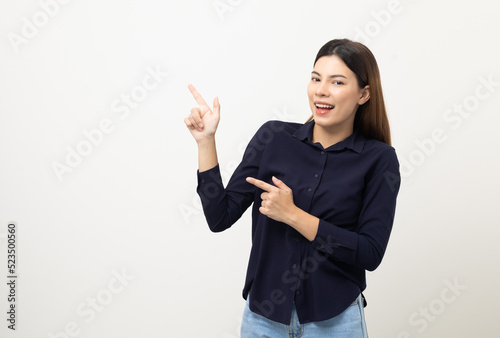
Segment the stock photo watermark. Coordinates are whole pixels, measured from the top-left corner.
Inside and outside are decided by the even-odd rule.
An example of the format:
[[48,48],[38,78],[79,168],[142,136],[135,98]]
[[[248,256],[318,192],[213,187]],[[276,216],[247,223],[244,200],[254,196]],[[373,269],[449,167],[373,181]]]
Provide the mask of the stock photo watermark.
[[[282,283],[288,287],[291,292],[295,294],[299,289],[302,283],[306,280],[319,269],[321,263],[327,260],[331,257],[336,246],[332,237],[328,235],[326,239],[317,238],[317,250],[314,250],[312,254],[308,256],[298,264],[293,264],[290,268],[285,270],[281,276]],[[255,300],[251,303],[265,316],[270,316],[275,310],[275,306],[283,304],[287,301],[287,297],[281,289],[277,288],[272,290],[267,298],[259,301]],[[223,336],[228,338],[239,337],[239,333],[236,337],[227,333]],[[237,327],[238,333],[241,326],[241,318]]]
[[25,16],[21,18],[22,23],[18,33],[10,32],[6,35],[13,49],[17,53],[19,53],[19,46],[28,44],[28,43],[39,34],[40,30],[47,26],[50,21],[60,13],[62,6],[70,2],[70,0],[41,0],[37,3],[39,4],[39,9],[29,17]]
[[17,302],[18,294],[18,264],[17,259],[19,251],[18,248],[18,226],[16,222],[9,222],[6,229],[7,233],[6,237],[7,247],[6,251],[7,255],[6,277],[7,281],[7,300],[8,304],[7,319],[7,327],[11,330],[16,330],[16,325],[18,318]]
[[[321,253],[318,249],[313,251],[313,254],[307,257],[299,264],[293,264],[291,268],[284,271],[281,277],[281,281],[286,285],[288,285],[290,291],[294,293],[298,291],[302,283],[309,278],[313,273],[317,271],[321,263],[329,259],[333,253],[333,248],[336,246],[331,236],[327,236],[326,241],[320,237],[316,240],[322,251]],[[273,289],[268,298],[260,301],[254,300],[253,305],[265,316],[269,316],[275,311],[275,306],[285,303],[288,299],[281,289]]]
[[451,281],[446,278],[443,282],[444,286],[439,293],[439,295],[418,308],[419,309],[410,314],[408,320],[408,324],[417,332],[403,331],[398,334],[397,338],[410,338],[415,336],[415,334],[420,334],[429,329],[432,323],[439,319],[440,316],[444,314],[447,309],[460,297],[467,288],[467,286],[460,283],[456,277]]
[[47,336],[49,338],[63,338],[76,337],[82,333],[84,329],[84,324],[89,325],[94,321],[98,314],[108,308],[117,295],[123,292],[128,286],[130,281],[134,280],[136,277],[127,273],[123,267],[121,271],[113,270],[111,272],[113,276],[108,281],[105,287],[98,291],[95,295],[88,297],[77,305],[75,312],[79,319],[67,322],[62,330],[55,333],[49,332]]
[[[85,158],[92,154],[95,148],[102,144],[106,136],[110,134],[116,130],[116,123],[111,118],[107,117],[101,120],[95,128],[87,129],[83,129],[82,134],[84,137],[73,146],[65,146],[66,154],[63,161],[53,161],[51,165],[54,173],[60,183],[63,181],[65,175],[73,172],[76,168],[82,164]],[[118,115],[118,120],[125,120],[134,109],[138,108],[141,103],[145,101],[152,91],[156,90],[160,85],[170,74],[162,70],[160,66],[156,65],[156,67],[147,67],[146,74],[143,78],[141,83],[132,87],[130,91],[122,94],[118,98],[113,101],[110,108],[111,112]]]
[[393,19],[395,15],[399,14],[403,11],[403,7],[400,0],[392,0],[388,2],[386,9],[381,9],[376,11],[372,10],[370,13],[372,20],[368,21],[361,29],[359,26],[355,27],[355,31],[354,40],[358,41],[366,45],[369,45],[373,38],[379,36],[384,29],[389,26]]
[[212,2],[212,5],[220,20],[225,20],[226,14],[230,12],[233,12],[235,8],[239,7],[243,1],[244,0],[216,0]]
[[446,110],[442,114],[442,119],[445,124],[443,127],[437,127],[433,129],[428,137],[413,140],[416,147],[405,156],[399,156],[401,176],[402,180],[408,180],[417,170],[417,168],[422,166],[436,151],[438,147],[449,139],[449,129],[456,130],[463,126],[464,121],[472,117],[474,113],[478,110],[482,103],[492,97],[500,85],[500,83],[493,78],[493,73],[486,76],[480,76],[474,89],[469,95],[459,101],[454,103]]

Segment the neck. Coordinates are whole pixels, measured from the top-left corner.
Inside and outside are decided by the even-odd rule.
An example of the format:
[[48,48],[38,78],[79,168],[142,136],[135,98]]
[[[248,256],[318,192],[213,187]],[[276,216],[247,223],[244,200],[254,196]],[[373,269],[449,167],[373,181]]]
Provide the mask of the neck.
[[350,136],[353,132],[353,127],[348,128],[338,129],[333,128],[329,129],[318,125],[319,124],[314,124],[313,128],[312,137],[312,143],[320,143],[325,149],[335,144],[344,140]]

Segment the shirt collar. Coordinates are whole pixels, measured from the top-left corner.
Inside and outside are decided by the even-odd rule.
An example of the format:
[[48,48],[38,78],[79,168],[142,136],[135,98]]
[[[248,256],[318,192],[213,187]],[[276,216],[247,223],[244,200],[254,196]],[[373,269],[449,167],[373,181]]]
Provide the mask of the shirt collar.
[[[364,147],[365,139],[361,132],[359,130],[355,130],[352,134],[344,140],[337,143],[324,150],[329,151],[335,151],[342,150],[346,148],[350,149],[360,154]],[[294,137],[302,141],[306,141],[311,144],[319,147],[323,149],[320,143],[312,143],[312,133],[315,122],[312,120],[309,122],[304,124],[297,129],[292,135]]]

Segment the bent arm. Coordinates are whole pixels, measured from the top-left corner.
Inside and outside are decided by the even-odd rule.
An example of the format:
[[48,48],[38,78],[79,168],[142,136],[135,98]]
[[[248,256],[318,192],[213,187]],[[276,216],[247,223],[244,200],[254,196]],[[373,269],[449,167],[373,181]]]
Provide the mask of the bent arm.
[[346,263],[364,268],[365,270],[372,271],[376,269],[382,261],[389,239],[395,215],[396,201],[400,186],[399,161],[393,148],[384,152],[366,183],[362,206],[355,231],[350,231],[320,219],[316,237],[312,242],[316,249]]
[[199,154],[200,164],[200,168],[198,172],[198,181],[197,192],[200,197],[205,217],[211,231],[215,232],[219,232],[231,227],[254,201],[255,188],[246,182],[246,177],[251,176],[258,176],[261,157],[267,143],[261,135],[269,130],[268,123],[265,123],[257,132],[250,141],[245,151],[241,162],[232,175],[228,183],[226,188],[224,188],[217,159],[215,147],[215,141],[203,145],[203,150]]
[[319,218],[301,209],[294,204],[291,189],[282,181],[273,176],[273,185],[251,177],[246,178],[248,182],[265,191],[260,196],[262,200],[259,209],[260,213],[279,222],[283,222],[293,228],[310,241],[314,248],[325,253],[336,260],[368,270],[373,270],[380,264],[386,248],[394,219],[396,200],[400,183],[399,165],[394,148],[383,151],[375,162],[362,178],[364,183],[361,208],[357,211],[359,215],[352,223],[348,229]]

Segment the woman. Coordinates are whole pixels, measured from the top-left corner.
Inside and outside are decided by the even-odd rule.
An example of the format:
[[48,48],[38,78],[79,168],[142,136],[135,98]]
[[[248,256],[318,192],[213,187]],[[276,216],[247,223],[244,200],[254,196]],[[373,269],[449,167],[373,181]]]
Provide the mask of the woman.
[[250,142],[239,165],[225,188],[221,180],[214,137],[219,120],[220,104],[215,97],[212,111],[193,86],[188,86],[200,106],[192,109],[185,123],[198,144],[199,164],[197,189],[209,227],[214,232],[222,231],[234,224],[252,203],[252,246],[243,293],[247,303],[241,327],[242,337],[367,337],[363,308],[366,303],[361,293],[366,287],[365,270],[373,271],[381,263],[392,227],[400,183],[399,164],[390,139],[390,130],[384,103],[378,66],[372,53],[362,44],[345,39],[328,41],[318,52],[307,91],[312,115],[305,124],[276,121],[269,121],[260,128]]

